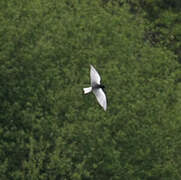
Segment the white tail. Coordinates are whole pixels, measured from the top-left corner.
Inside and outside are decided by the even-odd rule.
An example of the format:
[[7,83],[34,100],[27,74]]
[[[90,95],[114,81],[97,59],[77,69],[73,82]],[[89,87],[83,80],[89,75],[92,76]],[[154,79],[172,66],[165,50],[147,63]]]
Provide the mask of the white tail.
[[84,92],[84,94],[90,93],[92,91],[92,87],[87,87],[89,88],[83,88]]

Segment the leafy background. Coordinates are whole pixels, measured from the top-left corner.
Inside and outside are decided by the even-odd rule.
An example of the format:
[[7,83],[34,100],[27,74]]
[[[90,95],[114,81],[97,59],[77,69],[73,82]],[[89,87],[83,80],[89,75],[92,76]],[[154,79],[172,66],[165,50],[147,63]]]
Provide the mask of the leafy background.
[[[33,180],[42,179],[71,179],[75,180],[86,179],[140,180],[145,179],[166,180],[181,179],[181,156],[180,152],[181,144],[181,137],[180,133],[181,127],[181,99],[180,92],[181,88],[180,43],[180,6],[179,1],[127,1],[69,0],[53,1],[47,0],[36,0],[24,1],[20,0],[0,1],[0,116],[0,179],[29,179]],[[108,100],[108,109],[105,113],[97,103],[93,94],[83,95],[82,88],[89,86],[89,64],[94,65],[101,75],[103,83],[106,87],[106,92]]]

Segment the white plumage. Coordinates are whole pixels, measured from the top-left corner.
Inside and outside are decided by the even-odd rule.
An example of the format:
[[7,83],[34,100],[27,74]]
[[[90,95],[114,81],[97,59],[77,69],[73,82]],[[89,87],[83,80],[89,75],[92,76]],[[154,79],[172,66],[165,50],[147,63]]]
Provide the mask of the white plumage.
[[83,88],[84,92],[84,94],[90,93],[92,91],[92,87],[87,87],[89,88]]
[[96,70],[92,65],[90,65],[91,69],[90,67],[90,74],[91,86],[94,86],[96,84],[100,85],[100,83],[101,79],[99,74]]
[[103,108],[106,112],[107,106],[107,101],[106,96],[102,88],[103,87],[100,83],[101,79],[99,74],[96,70],[91,64],[90,67],[90,73],[91,87],[85,88],[83,88],[84,94],[90,93],[92,90],[95,95],[98,102]]

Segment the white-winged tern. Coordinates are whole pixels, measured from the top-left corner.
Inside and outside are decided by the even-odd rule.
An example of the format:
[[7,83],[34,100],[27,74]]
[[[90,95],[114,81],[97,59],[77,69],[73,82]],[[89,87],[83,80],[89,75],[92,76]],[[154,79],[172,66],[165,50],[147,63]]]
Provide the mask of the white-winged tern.
[[107,107],[107,103],[106,96],[103,90],[104,89],[104,85],[101,85],[100,83],[101,79],[99,74],[96,70],[91,64],[90,66],[90,73],[91,87],[85,88],[83,88],[84,92],[84,94],[90,93],[92,91],[95,95],[99,104],[102,106],[105,111],[106,111]]

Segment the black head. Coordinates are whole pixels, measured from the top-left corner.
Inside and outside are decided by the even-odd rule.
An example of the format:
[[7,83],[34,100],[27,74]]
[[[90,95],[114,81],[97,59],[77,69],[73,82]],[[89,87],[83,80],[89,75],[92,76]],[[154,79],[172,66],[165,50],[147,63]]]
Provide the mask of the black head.
[[104,89],[106,87],[104,85],[100,85],[100,88]]

